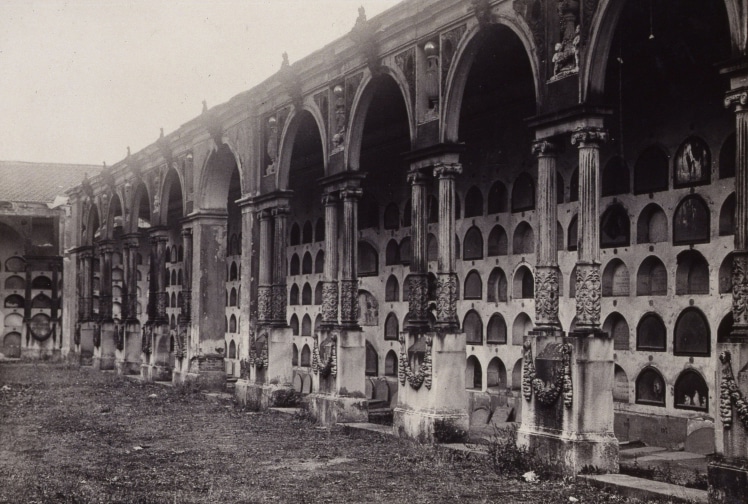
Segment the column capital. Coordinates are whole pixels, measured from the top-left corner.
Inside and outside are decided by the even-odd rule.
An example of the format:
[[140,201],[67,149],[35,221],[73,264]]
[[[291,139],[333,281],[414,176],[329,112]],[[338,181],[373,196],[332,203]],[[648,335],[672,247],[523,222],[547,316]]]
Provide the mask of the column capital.
[[134,248],[138,248],[140,243],[140,239],[141,235],[138,233],[129,233],[131,234],[126,234],[121,237],[122,241],[124,247]]
[[190,227],[183,227],[181,231],[181,236],[184,237],[188,237],[192,236],[193,232],[192,228]]
[[742,87],[740,88],[734,89],[727,92],[724,99],[724,104],[725,108],[732,109],[736,112],[745,110],[748,103],[748,87]]
[[430,176],[428,172],[422,169],[418,168],[413,168],[408,172],[407,179],[408,183],[412,185],[425,185],[430,180]]
[[256,214],[259,221],[265,221],[271,219],[272,215],[272,213],[271,209],[259,209],[261,210],[256,210]]
[[[546,138],[543,139],[538,139],[533,142],[531,149],[533,155],[537,157],[552,157],[556,156],[559,152],[560,146],[557,141]],[[572,135],[572,144],[574,141]]]
[[356,200],[361,198],[363,194],[362,189],[358,188],[349,187],[341,190],[340,195],[343,200]]
[[608,140],[608,132],[606,129],[598,127],[582,127],[575,129],[571,136],[571,141],[572,145],[575,145],[580,148],[591,147],[598,148]]
[[327,191],[322,194],[321,199],[323,206],[336,206],[340,199],[336,191]]
[[434,164],[433,172],[435,177],[442,178],[453,178],[457,176],[462,174],[463,169],[461,163],[449,163],[439,162]]
[[279,216],[284,215],[284,216],[290,214],[290,208],[288,205],[282,204],[271,209],[272,216],[275,217]]

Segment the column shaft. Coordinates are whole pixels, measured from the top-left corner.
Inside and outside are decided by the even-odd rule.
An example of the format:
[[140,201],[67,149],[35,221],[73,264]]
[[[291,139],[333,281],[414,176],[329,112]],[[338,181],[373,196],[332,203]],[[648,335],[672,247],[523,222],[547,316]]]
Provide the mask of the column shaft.
[[276,207],[273,211],[274,232],[273,255],[273,306],[272,310],[273,314],[272,318],[277,325],[283,326],[287,325],[286,309],[287,303],[286,272],[287,273],[286,247],[287,239],[287,217],[289,213],[289,207],[284,205]]
[[429,179],[425,173],[417,169],[411,171],[408,175],[408,180],[411,185],[411,232],[412,254],[410,268],[411,273],[408,277],[409,285],[409,299],[410,325],[408,329],[420,333],[428,329],[427,309],[428,305],[428,269],[427,246],[427,183]]
[[124,275],[125,283],[123,291],[126,299],[123,299],[123,319],[133,322],[137,321],[137,256],[139,248],[139,238],[136,234],[124,237]]
[[182,294],[182,301],[181,312],[179,317],[181,321],[188,322],[191,320],[192,290],[192,277],[193,245],[192,228],[185,228],[182,230],[183,252],[183,271]]
[[357,266],[357,205],[362,193],[360,188],[350,188],[342,191],[341,195],[343,199],[343,229],[342,236],[343,240],[342,249],[343,255],[342,259],[340,288],[341,310],[340,317],[341,325],[349,327],[358,326],[358,289]]
[[438,177],[439,197],[438,253],[438,277],[437,324],[443,331],[455,331],[459,326],[456,310],[457,294],[457,276],[455,272],[456,259],[455,240],[455,177],[463,172],[461,164],[453,164],[438,164],[434,169],[434,174]]
[[272,318],[272,254],[272,226],[270,210],[262,210],[258,212],[260,241],[259,253],[258,310],[258,322],[261,324],[267,324]]
[[338,323],[338,265],[339,261],[338,252],[338,207],[339,199],[336,194],[328,193],[323,196],[323,203],[325,210],[325,239],[324,274],[322,308],[322,323],[326,326],[331,326]]
[[100,263],[101,267],[100,274],[100,284],[99,301],[100,311],[99,316],[102,321],[111,321],[113,313],[112,286],[112,260],[113,248],[111,243],[102,243],[100,247]]

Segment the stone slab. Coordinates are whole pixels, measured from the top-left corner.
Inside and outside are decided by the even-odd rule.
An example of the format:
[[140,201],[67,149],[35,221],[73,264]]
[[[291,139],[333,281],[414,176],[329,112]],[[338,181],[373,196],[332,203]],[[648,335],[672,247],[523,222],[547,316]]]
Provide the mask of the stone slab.
[[395,434],[392,426],[370,423],[346,423],[345,425],[350,428],[354,429],[363,430],[385,434],[394,436]]
[[637,459],[640,464],[648,462],[665,460],[672,461],[697,460],[701,459],[706,460],[706,456],[697,453],[674,451],[663,451],[640,457]]
[[663,447],[653,446],[643,446],[645,447],[640,447],[628,449],[621,449],[619,453],[621,459],[627,459],[640,457],[649,455],[661,452],[665,452],[667,449]]
[[657,498],[665,498],[679,502],[684,502],[702,504],[708,504],[708,491],[694,489],[662,482],[654,481],[621,474],[606,474],[604,475],[588,475],[578,476],[581,480],[586,481],[596,487],[612,490],[624,496],[645,500]]

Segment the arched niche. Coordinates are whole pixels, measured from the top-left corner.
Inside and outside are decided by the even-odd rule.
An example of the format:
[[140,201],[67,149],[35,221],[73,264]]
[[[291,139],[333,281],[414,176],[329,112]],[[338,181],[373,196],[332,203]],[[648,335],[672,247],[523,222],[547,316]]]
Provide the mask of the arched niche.
[[25,298],[17,294],[12,294],[5,297],[4,304],[4,308],[17,309],[23,309],[25,306]]
[[389,350],[385,357],[385,364],[384,375],[388,377],[394,377],[398,376],[398,358],[396,352],[393,350]]
[[314,238],[313,235],[313,227],[311,221],[307,220],[304,224],[302,230],[302,244],[308,244],[312,243]]
[[662,296],[667,295],[668,280],[667,275],[667,270],[662,260],[655,256],[648,256],[641,264],[637,273],[637,289],[636,294],[639,296]]
[[319,250],[315,256],[314,269],[314,274],[320,274],[324,272],[324,250]]
[[483,384],[483,376],[482,367],[477,357],[473,355],[467,357],[465,373],[465,380],[466,388],[470,390],[482,390]]
[[496,214],[505,212],[508,210],[507,197],[507,190],[505,185],[500,181],[495,181],[491,187],[488,194],[487,211],[488,215]]
[[719,283],[718,288],[720,294],[728,294],[732,293],[732,286],[733,288],[732,280],[733,258],[733,254],[729,253],[722,262],[719,269]]
[[294,283],[291,286],[289,294],[289,305],[294,306],[299,304],[299,296],[300,294],[298,285]]
[[734,322],[732,311],[730,311],[724,316],[719,325],[718,328],[717,343],[725,343],[730,342],[730,339],[733,328]]
[[363,290],[359,290],[358,297],[359,311],[360,317],[359,321],[362,326],[379,326],[379,304],[377,298],[373,296],[370,292]]
[[312,336],[312,322],[311,318],[309,314],[305,314],[302,318],[301,327],[301,336]]
[[432,233],[428,233],[427,238],[427,260],[430,262],[438,260],[438,240],[436,236]]
[[678,355],[703,356],[709,356],[711,348],[711,333],[708,321],[701,310],[694,307],[690,307],[683,310],[676,321],[674,331],[674,341],[673,354]]
[[463,244],[463,260],[478,260],[483,258],[483,237],[480,230],[476,225],[469,228],[464,237]]
[[512,345],[522,345],[524,336],[534,329],[531,319],[525,312],[518,314],[513,323],[512,336]]
[[526,221],[522,221],[516,226],[513,236],[513,248],[512,250],[513,254],[533,254],[535,251],[535,241],[534,232],[531,226]]
[[486,385],[488,390],[498,391],[499,389],[506,388],[507,383],[506,368],[500,357],[495,357],[488,363],[486,374]]
[[483,324],[480,315],[474,310],[469,310],[466,314],[463,320],[463,331],[466,335],[466,345],[483,345]]
[[14,275],[9,277],[5,279],[4,286],[5,290],[11,290],[20,291],[25,290],[25,286],[26,284],[25,279],[18,275]]
[[467,192],[465,197],[464,214],[464,218],[478,217],[483,215],[484,212],[483,197],[481,190],[476,186],[471,186]]
[[294,253],[291,258],[289,265],[289,275],[293,276],[301,274],[300,261],[298,254]]
[[640,213],[637,223],[637,243],[651,243],[664,242],[668,241],[668,227],[667,218],[661,207],[655,203],[650,203]]
[[607,316],[603,324],[603,329],[614,341],[614,350],[628,350],[630,347],[630,333],[629,326],[625,318],[619,312],[613,312]]
[[507,255],[508,251],[508,241],[506,232],[502,226],[498,224],[494,226],[489,234],[487,248],[487,256],[491,257]]
[[[237,290],[233,287],[230,292],[229,299],[229,306],[237,306]],[[172,303],[173,306],[176,300],[175,297]],[[174,298],[174,292],[172,295]]]
[[680,373],[675,382],[674,389],[674,408],[681,409],[708,412],[709,398],[709,390],[705,379],[699,372],[693,369],[686,369]]
[[506,275],[502,269],[498,267],[493,267],[489,276],[487,288],[487,301],[492,302],[507,302],[508,297],[507,293],[508,287]]
[[40,293],[32,299],[31,305],[32,309],[52,309],[52,301],[50,297],[42,293]]
[[697,250],[686,250],[677,255],[676,283],[676,295],[701,294],[709,294],[709,266],[705,258]]
[[535,208],[535,185],[531,176],[527,173],[521,173],[515,180],[512,186],[512,191],[511,202],[512,212],[518,212],[532,210]]
[[308,250],[303,256],[301,270],[302,268],[302,274],[312,274],[313,270],[313,262],[311,254]]
[[365,344],[365,376],[377,376],[379,367],[378,363],[379,359],[378,354],[376,350],[372,344],[367,340]]
[[719,219],[719,236],[727,236],[736,234],[735,233],[736,203],[736,195],[733,191],[725,200],[720,210]]
[[711,152],[707,143],[701,138],[697,136],[691,136],[684,140],[676,152],[674,163],[674,187],[679,188],[707,184],[710,182],[712,165],[711,158]]
[[734,133],[729,134],[723,143],[720,151],[719,160],[719,178],[721,179],[735,177],[736,153],[736,134]]
[[294,222],[291,227],[289,241],[289,245],[292,246],[301,245],[301,229],[298,223]]
[[315,286],[314,293],[314,305],[321,305],[323,300],[323,283],[321,282],[317,282]]
[[52,281],[49,277],[42,275],[33,278],[31,287],[32,289],[51,290],[52,288]]
[[478,300],[482,299],[482,280],[477,270],[472,270],[465,276],[463,295],[465,300]]
[[293,337],[294,336],[298,336],[300,333],[300,328],[298,316],[295,314],[293,314],[290,319],[289,324],[291,328]]
[[300,362],[301,367],[311,367],[311,352],[310,347],[305,343],[302,347]]
[[384,216],[384,230],[397,230],[400,225],[400,217],[399,208],[397,204],[392,202],[385,207]]
[[312,291],[311,286],[308,282],[303,285],[301,292],[301,305],[312,305]]
[[[236,316],[232,314],[229,319],[229,333],[236,333],[237,331],[237,320]],[[172,327],[175,327],[175,322],[173,314],[172,317]]]
[[707,204],[700,196],[692,194],[683,198],[676,208],[673,217],[673,244],[677,245],[707,243],[710,241],[710,212]]
[[387,316],[385,320],[385,327],[384,336],[385,340],[399,340],[399,324],[397,316],[394,312],[390,312]]
[[385,251],[385,265],[389,266],[392,265],[396,265],[400,263],[400,259],[399,246],[398,242],[394,239],[390,239],[387,244]]
[[21,333],[13,331],[6,334],[3,338],[3,353],[6,357],[11,358],[21,358],[21,346],[22,342]]
[[[299,353],[298,346],[294,343],[292,346],[292,366],[294,366],[295,367],[299,365]],[[301,387],[299,386],[294,388],[298,389],[297,390],[297,392],[300,392]]]
[[665,406],[666,386],[664,379],[658,370],[652,366],[647,366],[639,374],[636,380],[636,391],[635,395],[636,399],[636,403],[640,404],[663,407]]
[[409,265],[411,261],[411,240],[409,236],[405,236],[401,241],[398,248],[398,254],[400,263],[404,265]]
[[613,402],[629,403],[629,387],[628,378],[622,367],[615,363],[614,368],[613,400]]
[[532,273],[528,267],[523,265],[518,268],[515,272],[513,282],[513,299],[534,299],[534,278]]
[[378,253],[374,246],[365,241],[358,241],[358,276],[376,276],[378,273]]
[[634,194],[641,194],[653,193],[667,190],[669,186],[669,158],[667,153],[663,149],[656,145],[652,145],[644,149],[637,159],[634,168]]
[[630,182],[629,169],[625,160],[619,156],[613,156],[605,165],[602,172],[601,183],[601,196],[608,196],[624,194],[630,193]]
[[614,203],[607,208],[601,217],[600,226],[600,248],[623,247],[630,245],[630,222],[628,214],[625,208],[619,203]]
[[400,294],[399,281],[395,275],[390,275],[387,280],[385,288],[385,302],[399,302],[400,298]]
[[628,269],[621,259],[616,258],[610,261],[606,266],[603,272],[602,281],[602,294],[604,297],[619,296],[628,296],[629,292],[630,278]]
[[498,313],[494,313],[489,320],[486,333],[486,342],[489,344],[507,344],[507,328],[506,323],[502,315]]

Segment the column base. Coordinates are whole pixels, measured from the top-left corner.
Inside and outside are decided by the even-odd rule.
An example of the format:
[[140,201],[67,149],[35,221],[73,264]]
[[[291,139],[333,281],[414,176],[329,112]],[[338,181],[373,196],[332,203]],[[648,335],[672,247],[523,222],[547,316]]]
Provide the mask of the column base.
[[434,434],[436,422],[444,422],[457,429],[467,432],[469,429],[469,416],[464,409],[449,410],[410,409],[400,406],[394,408],[393,425],[394,432],[400,437],[414,439],[423,443],[431,443],[435,441]]
[[141,367],[141,374],[144,380],[149,382],[160,381],[172,381],[172,373],[169,367],[159,364],[143,364]]
[[248,409],[255,411],[265,410],[271,407],[285,407],[289,405],[283,399],[293,392],[293,388],[287,385],[271,384],[262,384],[252,383],[245,379],[238,379],[235,385],[235,398],[240,405]]
[[190,362],[189,366],[189,370],[184,377],[184,381],[194,383],[203,389],[217,391],[224,389],[226,381],[226,376],[224,360],[223,356],[217,354],[213,355],[207,355],[193,358]]
[[613,435],[586,433],[588,434],[574,434],[559,432],[552,432],[522,426],[517,432],[517,444],[537,453],[547,460],[558,464],[558,468],[566,475],[576,475],[586,466],[610,473],[615,473],[619,472],[618,456],[619,452],[618,441]]
[[326,426],[338,423],[363,423],[368,422],[368,400],[364,397],[356,397],[342,396],[335,394],[310,394],[305,398],[305,402],[310,411],[320,424]]
[[710,504],[740,504],[748,502],[748,460],[731,460],[723,459],[710,461],[707,469],[709,488],[708,492]]

